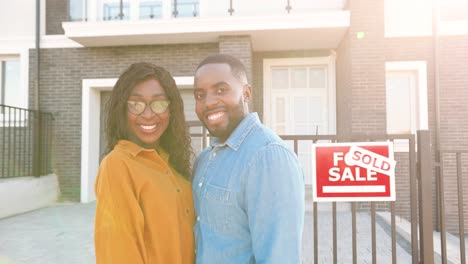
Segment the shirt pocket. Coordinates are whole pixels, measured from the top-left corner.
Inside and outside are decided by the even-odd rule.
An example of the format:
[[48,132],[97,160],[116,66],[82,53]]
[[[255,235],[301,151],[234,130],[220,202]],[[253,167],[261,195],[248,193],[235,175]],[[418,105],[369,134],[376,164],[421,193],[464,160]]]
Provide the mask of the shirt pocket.
[[207,184],[204,195],[203,199],[204,205],[201,206],[205,209],[204,213],[201,217],[205,220],[206,224],[216,232],[227,234],[231,233],[233,228],[232,223],[233,216],[235,215],[235,192],[224,188],[209,184]]

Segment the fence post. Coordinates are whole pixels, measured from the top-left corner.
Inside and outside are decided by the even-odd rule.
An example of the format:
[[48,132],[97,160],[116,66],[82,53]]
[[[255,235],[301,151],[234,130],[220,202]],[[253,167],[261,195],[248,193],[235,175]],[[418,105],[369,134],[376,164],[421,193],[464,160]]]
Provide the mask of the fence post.
[[432,264],[434,260],[433,239],[432,203],[432,169],[431,158],[430,135],[429,130],[419,130],[417,133],[417,146],[418,168],[419,192],[419,217],[420,251],[420,257],[421,263]]
[[39,111],[34,111],[33,130],[33,176],[37,177],[41,176],[42,172],[41,163],[40,157],[41,159],[41,144],[42,146],[41,139],[41,115]]

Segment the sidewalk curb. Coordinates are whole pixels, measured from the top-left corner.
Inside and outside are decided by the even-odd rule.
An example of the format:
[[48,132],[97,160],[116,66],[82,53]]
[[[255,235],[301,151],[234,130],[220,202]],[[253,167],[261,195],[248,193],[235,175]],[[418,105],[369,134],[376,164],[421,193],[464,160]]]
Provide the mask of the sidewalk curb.
[[[407,252],[411,254],[411,223],[404,219],[398,216],[395,216],[396,230],[396,239],[398,244],[404,248]],[[447,250],[447,263],[452,264],[460,263],[460,257],[457,237],[447,232],[446,234],[447,238],[446,240]],[[391,235],[391,212],[377,212],[376,215],[377,222],[379,222],[385,231]],[[440,232],[435,231],[433,232],[434,250],[434,263],[441,263],[441,253]]]

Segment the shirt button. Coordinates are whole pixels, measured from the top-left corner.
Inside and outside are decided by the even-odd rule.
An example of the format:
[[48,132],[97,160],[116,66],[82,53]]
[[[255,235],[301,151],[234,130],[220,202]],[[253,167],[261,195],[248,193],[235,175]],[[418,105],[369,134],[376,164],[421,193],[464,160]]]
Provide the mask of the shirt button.
[[164,173],[167,175],[169,175],[169,171],[168,170]]
[[188,208],[185,210],[186,214],[189,214],[190,210]]
[[216,152],[214,152],[213,155],[213,157],[216,157]]
[[196,220],[199,221],[200,221],[200,216],[197,216]]
[[201,187],[202,187],[203,183],[204,182],[199,182],[198,186]]
[[176,189],[177,192],[181,192],[181,190],[180,189]]

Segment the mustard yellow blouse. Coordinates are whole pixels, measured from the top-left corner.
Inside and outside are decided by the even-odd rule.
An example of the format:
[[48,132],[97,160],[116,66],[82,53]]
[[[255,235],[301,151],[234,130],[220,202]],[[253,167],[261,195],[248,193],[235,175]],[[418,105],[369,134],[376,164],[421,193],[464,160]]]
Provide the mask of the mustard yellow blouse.
[[194,263],[194,241],[192,229],[194,222],[194,213],[192,195],[190,183],[168,165],[168,154],[161,149],[157,151],[145,149],[129,141],[121,140],[107,156],[102,160],[95,185],[97,201],[95,224],[95,251],[97,264],[140,263],[166,263],[177,264]]

